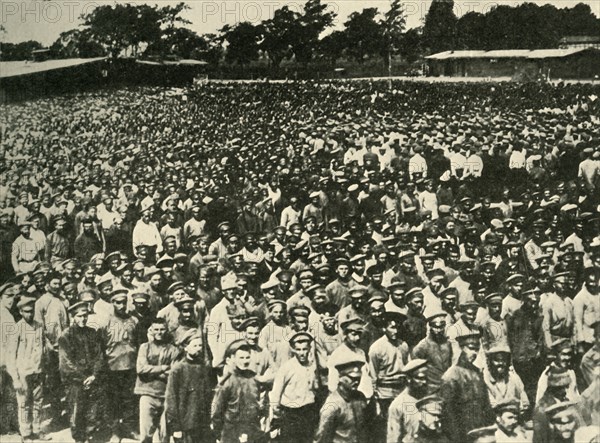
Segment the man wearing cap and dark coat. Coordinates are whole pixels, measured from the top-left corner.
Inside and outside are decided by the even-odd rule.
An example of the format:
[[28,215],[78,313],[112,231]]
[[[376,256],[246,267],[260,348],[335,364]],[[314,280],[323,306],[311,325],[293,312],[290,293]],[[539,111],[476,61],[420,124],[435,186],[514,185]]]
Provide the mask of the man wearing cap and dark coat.
[[260,428],[260,418],[266,415],[260,402],[260,386],[255,376],[255,372],[250,367],[251,362],[250,358],[251,354],[249,345],[243,338],[232,342],[227,351],[228,356],[232,361],[234,370],[225,377],[217,388],[213,401],[211,411],[212,428],[222,443],[237,443],[243,441],[261,443],[264,439],[264,435]]
[[423,296],[421,288],[417,287],[410,290],[406,293],[407,307],[407,311],[406,318],[403,325],[403,330],[404,338],[410,349],[417,345],[420,341],[426,337],[427,331],[427,323],[425,318],[423,315]]
[[426,318],[429,328],[428,335],[415,346],[412,352],[412,358],[425,359],[428,363],[427,371],[428,385],[432,391],[436,391],[440,387],[442,376],[451,365],[453,360],[452,347],[446,335],[446,321],[447,313],[442,311],[432,313]]
[[480,337],[478,333],[464,332],[456,337],[461,350],[457,363],[449,368],[443,376],[439,394],[444,400],[444,410],[442,418],[442,426],[451,440],[455,442],[462,442],[467,440],[467,430],[493,423],[493,415],[486,386],[480,370],[473,364],[480,350]]
[[363,393],[358,390],[364,371],[360,371],[365,366],[365,361],[350,354],[346,354],[337,361],[333,367],[339,375],[339,382],[336,386],[335,390],[331,392],[321,409],[318,428],[315,437],[315,443],[359,443],[367,441],[366,428],[366,419],[367,401]]
[[185,357],[179,362],[172,364],[166,384],[164,410],[166,426],[166,439],[171,435],[176,443],[204,443],[213,442],[214,438],[209,427],[210,421],[210,401],[213,387],[211,373],[211,367],[207,363],[208,359],[204,354],[206,347],[201,334],[194,330],[190,330],[188,335],[181,341],[185,351]]
[[506,317],[508,339],[512,355],[512,363],[515,370],[522,380],[528,397],[533,403],[539,377],[543,371],[544,363],[544,349],[542,325],[542,319],[539,310],[539,303],[540,293],[538,288],[532,288],[523,293],[523,305],[512,314]]
[[151,326],[155,316],[150,307],[148,294],[137,292],[132,294],[133,311],[131,311],[131,316],[136,318],[137,320],[135,331],[135,339],[136,347],[140,348],[140,345],[148,341],[148,330]]
[[428,387],[427,377],[428,365],[427,360],[416,358],[406,364],[402,371],[406,378],[406,387],[391,403],[388,411],[386,443],[398,443],[404,441],[405,437],[412,435],[417,432],[419,424],[419,416],[416,405],[417,401],[427,395]]
[[571,382],[571,378],[566,370],[562,368],[554,368],[548,375],[548,387],[543,395],[536,404],[533,415],[533,443],[544,443],[553,442],[550,437],[550,431],[548,419],[546,411],[550,407],[559,403],[568,401],[567,390]]
[[351,287],[348,293],[350,303],[346,306],[341,306],[338,315],[338,322],[340,325],[347,320],[355,318],[359,318],[365,322],[368,320],[367,288],[361,285]]
[[103,252],[103,244],[94,231],[92,221],[89,217],[85,217],[81,222],[82,230],[78,237],[75,239],[74,246],[75,258],[81,263],[88,263],[94,255]]
[[441,399],[434,395],[419,399],[416,403],[417,414],[419,418],[419,424],[416,432],[406,436],[402,443],[450,443],[450,441],[443,432],[441,428],[441,419],[443,404]]
[[105,373],[106,363],[101,336],[95,330],[86,326],[88,317],[88,303],[80,302],[69,307],[69,312],[73,320],[72,324],[67,328],[58,340],[61,376],[64,381],[70,408],[70,420],[71,434],[76,443],[84,443],[99,426],[99,406],[102,400],[103,388],[100,377]]
[[65,217],[59,217],[55,219],[55,230],[46,236],[45,253],[45,260],[49,261],[52,265],[69,258],[73,257],[73,240],[69,235],[70,233],[66,230],[67,223]]
[[335,266],[337,277],[334,281],[327,285],[326,289],[329,300],[337,305],[341,308],[343,308],[348,304],[349,292],[352,287],[357,284],[351,278],[349,261],[345,258],[341,258],[336,261]]
[[127,290],[121,289],[113,291],[111,299],[114,311],[109,317],[106,325],[98,330],[103,338],[108,366],[108,373],[107,378],[109,397],[109,410],[110,424],[113,435],[111,441],[117,441],[132,432],[127,428],[134,423],[133,415],[137,412],[134,403],[133,393],[136,377],[136,329],[137,319],[127,313]]

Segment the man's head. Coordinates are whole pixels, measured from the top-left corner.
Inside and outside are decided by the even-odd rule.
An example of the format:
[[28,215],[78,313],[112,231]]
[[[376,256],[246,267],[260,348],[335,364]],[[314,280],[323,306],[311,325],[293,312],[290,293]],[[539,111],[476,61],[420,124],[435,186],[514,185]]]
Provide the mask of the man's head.
[[553,286],[555,290],[558,295],[563,295],[567,293],[568,289],[568,282],[569,272],[559,272],[554,275]]
[[468,327],[472,328],[475,322],[479,305],[475,302],[466,302],[460,306],[461,312],[461,316],[464,322]]
[[600,271],[598,268],[590,267],[591,268],[586,268],[585,273],[585,285],[588,291],[593,295],[598,295],[600,292]]
[[505,433],[509,435],[513,434],[519,423],[519,418],[520,408],[519,401],[515,399],[509,399],[497,404],[494,409],[496,417],[496,426]]
[[364,307],[367,300],[367,288],[361,285],[356,285],[349,290],[349,295],[352,307],[359,312],[363,310]]
[[290,338],[289,342],[293,353],[300,363],[304,365],[308,363],[311,346],[313,339],[309,333],[305,332],[299,332]]
[[268,305],[271,318],[274,323],[278,325],[282,325],[285,321],[286,315],[286,305],[284,301],[280,300],[272,300]]
[[548,417],[550,429],[552,433],[551,438],[552,441],[572,441],[577,425],[575,418],[576,412],[574,402],[565,401],[553,405],[547,408],[545,412],[547,417]]
[[473,363],[477,357],[478,353],[480,349],[480,335],[477,333],[469,333],[457,337],[457,340],[461,349],[462,354],[463,354],[468,362]]
[[24,222],[19,224],[19,229],[22,236],[27,239],[30,238],[31,232],[31,223],[29,222]]
[[168,333],[166,322],[164,318],[160,318],[156,317],[152,321],[149,332],[155,342],[159,343],[163,343],[166,339],[167,331]]
[[523,292],[522,300],[525,308],[531,312],[537,312],[539,307],[540,298],[541,292],[539,288],[535,287],[527,290]]
[[434,294],[438,294],[446,285],[446,278],[445,273],[441,268],[437,268],[430,270],[427,274],[429,281],[429,285]]
[[421,398],[416,402],[416,406],[419,412],[419,416],[420,426],[432,432],[439,432],[441,425],[441,419],[443,402],[442,399],[434,395]]
[[429,330],[431,335],[434,340],[443,340],[446,336],[447,313],[442,311],[439,312],[435,312],[427,317],[427,321],[429,326]]
[[253,347],[258,345],[258,341],[260,332],[260,323],[258,317],[248,317],[240,326],[240,330],[244,333],[243,335],[249,345]]
[[55,271],[51,271],[46,278],[47,285],[46,283],[46,288],[48,292],[55,296],[59,295],[62,285],[62,278],[61,274]]
[[523,286],[525,279],[523,275],[519,274],[514,274],[507,278],[506,283],[508,289],[511,294],[516,298],[520,297]]
[[302,305],[293,307],[289,311],[289,316],[292,328],[296,331],[299,332],[308,330],[308,318],[310,314],[310,309]]
[[80,328],[86,327],[88,321],[89,313],[88,303],[84,302],[79,302],[74,304],[69,307],[69,313],[72,319],[74,325]]
[[491,293],[485,297],[485,303],[487,307],[488,313],[491,318],[496,321],[501,321],[502,305],[502,296],[498,293]]
[[344,335],[344,340],[347,345],[352,349],[358,348],[364,330],[365,324],[361,319],[357,318],[352,318],[341,323],[340,325]]
[[347,280],[349,276],[350,266],[349,268],[349,263],[347,259],[341,259],[337,261],[336,268],[336,274],[339,280]]
[[361,370],[365,363],[352,357],[349,357],[335,366],[339,374],[339,387],[350,392],[356,392],[359,386],[362,376],[362,372]]
[[390,342],[396,343],[401,336],[402,327],[403,323],[406,318],[405,316],[398,312],[386,312],[382,314],[384,333]]
[[323,307],[321,313],[321,321],[323,325],[324,331],[330,335],[337,333],[337,313],[339,312],[339,308],[336,304],[332,303],[326,303]]
[[574,351],[571,343],[569,339],[565,338],[560,338],[562,339],[558,339],[552,343],[552,353],[555,357],[554,361],[555,365],[561,368],[569,369],[573,366]]
[[494,379],[500,379],[504,380],[508,375],[510,364],[510,349],[505,346],[496,346],[489,349],[486,353],[488,363],[488,367],[491,374]]
[[181,323],[189,325],[195,323],[196,319],[195,300],[186,294],[185,294],[174,303],[179,312],[179,319]]
[[17,294],[19,293],[20,287],[17,283],[6,283],[0,287],[0,298],[1,306],[10,311],[13,307],[16,299]]
[[203,338],[201,334],[196,331],[194,331],[193,335],[189,335],[184,342],[184,349],[187,357],[192,360],[196,360],[202,355],[203,351]]
[[249,344],[244,340],[238,340],[231,344],[229,351],[232,360],[235,366],[239,370],[247,370],[250,366],[251,348]]
[[405,297],[408,310],[414,314],[421,314],[423,310],[424,304],[423,306],[424,299],[423,294],[421,288],[415,287],[408,291]]
[[368,311],[369,319],[374,326],[379,327],[383,326],[383,316],[385,312],[384,304],[386,300],[384,296],[380,295],[374,295],[369,299],[368,304]]
[[128,291],[123,289],[123,290],[119,289],[112,292],[111,297],[111,301],[114,311],[115,315],[120,316],[125,316],[127,313],[127,297]]
[[411,395],[416,398],[422,397],[427,391],[427,360],[421,359],[413,359],[406,364],[402,371],[403,374],[407,377],[408,387]]
[[36,299],[34,297],[22,296],[17,305],[17,306],[22,317],[27,323],[31,323],[33,321],[35,308],[35,303]]
[[399,307],[405,307],[405,301],[406,285],[404,281],[399,281],[391,284],[388,288],[392,302]]

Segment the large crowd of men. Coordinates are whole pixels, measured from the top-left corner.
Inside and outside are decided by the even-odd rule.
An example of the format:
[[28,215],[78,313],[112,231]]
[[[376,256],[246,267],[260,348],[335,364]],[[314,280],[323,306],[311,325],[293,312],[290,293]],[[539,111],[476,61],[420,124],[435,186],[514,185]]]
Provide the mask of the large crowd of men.
[[316,442],[320,443],[405,442],[599,442],[600,310],[600,91],[595,85],[378,83],[358,81],[323,83],[206,84],[184,89],[128,88],[51,97],[4,107],[2,115],[0,193],[1,434],[18,431],[24,441],[47,441],[49,432],[69,426],[75,442],[114,442],[126,438],[194,443]]

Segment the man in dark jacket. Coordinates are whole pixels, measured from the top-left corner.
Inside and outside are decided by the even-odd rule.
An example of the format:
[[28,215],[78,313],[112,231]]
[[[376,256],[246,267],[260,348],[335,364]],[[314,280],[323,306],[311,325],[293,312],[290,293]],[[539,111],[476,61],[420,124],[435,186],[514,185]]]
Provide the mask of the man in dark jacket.
[[462,351],[457,363],[449,368],[443,375],[440,390],[440,395],[444,401],[444,409],[442,417],[442,426],[451,441],[460,442],[467,441],[467,431],[476,428],[494,423],[494,415],[489,400],[487,389],[480,370],[473,364],[480,349],[480,337],[478,333],[470,332],[456,337]]
[[65,385],[70,407],[70,424],[72,437],[78,443],[84,443],[96,429],[99,423],[98,418],[98,407],[100,403],[102,390],[99,380],[105,369],[105,362],[101,338],[95,330],[86,326],[89,314],[88,303],[80,302],[73,305],[68,309],[74,323],[66,329],[58,341],[59,351],[59,366],[62,379]]
[[260,418],[264,415],[260,404],[260,386],[255,376],[255,372],[249,369],[251,353],[250,345],[244,340],[236,340],[230,346],[227,353],[233,360],[235,367],[234,371],[222,381],[216,392],[213,402],[211,419],[214,431],[219,435],[221,443],[237,443],[244,441],[257,443],[265,440],[260,427]]
[[321,409],[318,428],[315,438],[315,443],[357,443],[367,441],[365,433],[366,425],[365,419],[367,406],[367,401],[364,395],[358,389],[362,376],[362,367],[365,363],[354,356],[348,354],[345,359],[338,360],[335,367],[339,374],[339,381],[336,390],[330,394]]
[[169,374],[166,388],[165,403],[165,413],[168,435],[172,435],[176,443],[202,443],[213,442],[212,434],[209,428],[210,408],[210,400],[212,393],[212,387],[210,383],[210,375],[211,369],[203,355],[204,351],[203,338],[201,334],[192,329],[182,343],[185,347],[185,358],[173,366]]
[[81,221],[82,233],[75,239],[74,248],[76,258],[82,263],[88,263],[94,255],[103,252],[103,246],[102,242],[95,233],[92,218],[86,217]]

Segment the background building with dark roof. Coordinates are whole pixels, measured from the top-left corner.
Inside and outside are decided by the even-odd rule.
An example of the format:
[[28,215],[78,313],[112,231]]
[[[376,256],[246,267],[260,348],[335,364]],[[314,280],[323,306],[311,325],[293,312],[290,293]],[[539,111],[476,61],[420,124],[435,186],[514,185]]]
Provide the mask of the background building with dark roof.
[[430,76],[469,77],[507,77],[512,79],[521,80],[540,78],[551,79],[592,79],[600,76],[600,49],[590,47],[586,48],[552,49],[524,50],[458,51],[448,51],[426,56]]

